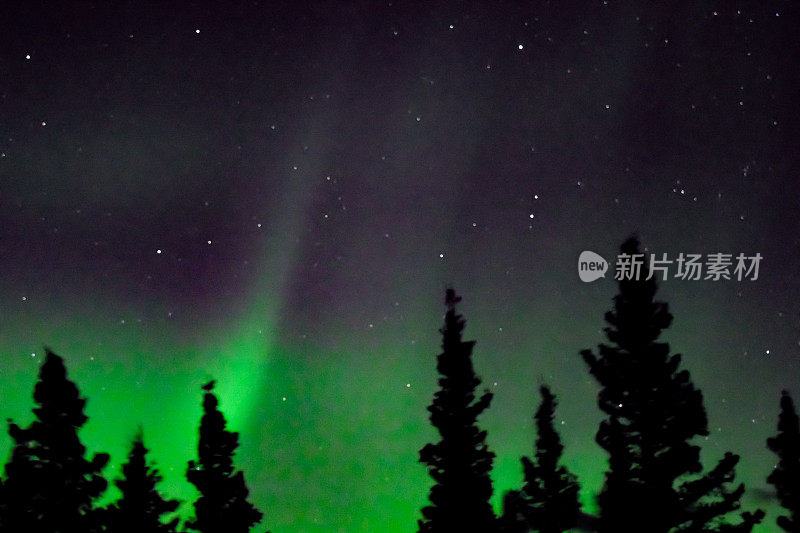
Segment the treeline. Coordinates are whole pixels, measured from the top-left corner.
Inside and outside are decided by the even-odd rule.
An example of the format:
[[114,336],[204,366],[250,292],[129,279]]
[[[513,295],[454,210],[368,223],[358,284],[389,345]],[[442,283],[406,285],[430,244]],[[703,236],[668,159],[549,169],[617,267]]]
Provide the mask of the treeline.
[[[463,341],[464,318],[456,312],[460,299],[452,289],[447,289],[441,353],[436,357],[440,384],[428,411],[441,440],[423,446],[419,455],[433,479],[428,505],[421,510],[419,533],[557,533],[574,530],[608,533],[747,533],[766,518],[762,510],[742,511],[743,484],[734,484],[738,456],[729,452],[710,468],[701,463],[697,437],[709,435],[702,394],[693,384],[689,372],[681,367],[681,357],[657,339],[673,320],[666,303],[655,301],[656,279],[648,279],[646,265],[643,279],[622,279],[612,308],[605,316],[607,342],[580,355],[600,387],[597,403],[604,415],[596,435],[597,444],[608,454],[609,466],[601,492],[597,496],[598,513],[591,515],[581,510],[579,479],[562,462],[563,444],[553,424],[557,398],[547,385],[540,386],[540,404],[533,417],[537,436],[531,457],[521,457],[523,485],[504,494],[501,514],[496,514],[490,503],[493,487],[490,475],[494,458],[477,418],[492,404],[491,392],[478,393],[481,381],[472,366],[473,341]],[[238,444],[238,434],[228,430],[211,382],[203,386],[203,413],[200,423],[197,457],[187,463],[186,478],[198,491],[191,519],[183,521],[175,515],[180,502],[164,497],[157,488],[162,476],[150,462],[141,428],[134,439],[119,478],[112,481],[122,494],[118,500],[103,507],[99,503],[109,484],[101,474],[110,457],[105,453],[88,457],[77,431],[86,423],[85,402],[75,384],[68,379],[63,360],[48,350],[34,389],[34,420],[25,429],[9,421],[9,432],[13,446],[0,483],[0,533],[174,533],[182,530],[203,533],[246,533],[262,521],[262,513],[251,504],[243,473],[234,468],[233,460]],[[800,533],[800,423],[789,393],[782,393],[777,435],[767,440],[767,447],[778,456],[777,467],[767,476],[785,512],[774,521],[785,532]],[[622,253],[639,254],[639,243],[633,238],[622,245]]]
[[218,401],[213,391],[214,381],[204,385],[203,414],[200,423],[197,459],[187,462],[186,478],[200,493],[194,504],[194,518],[181,524],[175,513],[180,502],[162,497],[157,488],[162,476],[147,460],[148,452],[141,429],[133,440],[127,461],[122,467],[121,477],[113,481],[122,494],[118,500],[103,508],[97,503],[109,484],[101,474],[109,459],[107,453],[86,457],[86,449],[79,439],[78,430],[86,423],[85,402],[75,384],[68,379],[63,359],[48,350],[34,389],[34,421],[24,429],[13,422],[9,422],[9,434],[13,442],[10,458],[5,466],[5,475],[0,481],[0,531],[4,533],[173,533],[177,531],[196,531],[202,533],[246,533],[262,519],[262,514],[248,500],[249,493],[242,472],[234,469],[233,459],[238,443],[238,434],[227,430],[225,418],[218,408]]
[[[553,423],[557,398],[546,384],[540,388],[541,402],[534,416],[537,437],[531,457],[521,457],[523,485],[502,495],[502,511],[498,517],[489,502],[492,494],[491,470],[494,454],[487,448],[486,433],[478,427],[477,417],[491,405],[492,393],[476,394],[481,381],[472,368],[471,356],[474,342],[461,340],[465,322],[455,309],[460,299],[451,288],[445,294],[446,314],[442,334],[442,352],[438,355],[439,387],[429,408],[431,423],[438,429],[441,439],[422,448],[419,455],[434,482],[417,528],[419,532],[557,533],[574,530],[608,533],[747,533],[766,518],[763,510],[744,511],[740,509],[745,486],[733,483],[739,456],[729,452],[709,469],[702,464],[696,438],[709,435],[702,394],[693,384],[689,372],[681,367],[681,355],[671,353],[668,344],[657,340],[673,319],[666,304],[655,300],[657,285],[645,263],[641,279],[621,279],[611,310],[605,314],[607,342],[580,354],[600,387],[597,402],[604,416],[596,435],[596,442],[608,455],[609,465],[603,488],[597,496],[597,515],[585,514],[580,507],[578,478],[561,461],[563,446]],[[778,464],[766,479],[772,484],[785,513],[774,521],[783,531],[800,533],[800,424],[789,393],[782,393],[777,435],[767,440],[767,446],[778,456]],[[622,254],[640,254],[638,241],[632,237],[621,246]]]

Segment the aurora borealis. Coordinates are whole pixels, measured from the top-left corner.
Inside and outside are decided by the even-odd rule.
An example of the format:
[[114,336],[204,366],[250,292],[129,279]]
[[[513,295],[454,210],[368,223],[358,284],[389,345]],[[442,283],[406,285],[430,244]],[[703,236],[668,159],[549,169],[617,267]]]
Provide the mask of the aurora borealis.
[[[760,276],[754,282],[665,280],[659,290],[676,319],[665,335],[704,395],[711,434],[702,444],[706,467],[727,450],[742,454],[737,474],[748,486],[744,505],[771,510],[758,532],[777,531],[766,477],[775,462],[764,441],[775,433],[781,388],[800,396],[800,181],[798,177],[798,6],[789,2],[678,2],[667,6],[609,0],[560,3],[542,2],[237,2],[164,5],[154,2],[23,2],[4,5],[0,49],[0,417],[26,423],[31,416],[33,386],[45,345],[59,354],[88,402],[84,444],[113,456],[105,477],[114,478],[139,425],[165,480],[161,491],[188,502],[194,497],[183,472],[195,452],[203,383],[216,378],[221,408],[242,441],[237,460],[267,527],[274,532],[412,532],[431,485],[417,450],[436,436],[425,411],[435,390],[445,285],[452,284],[462,296],[467,338],[477,340],[473,364],[495,398],[481,421],[495,454],[495,499],[521,482],[519,458],[533,447],[533,416],[539,383],[548,382],[559,401],[557,415],[567,463],[580,479],[587,510],[603,479],[605,455],[593,440],[600,419],[594,383],[578,352],[602,342],[603,315],[617,289],[610,278],[582,284],[575,268],[580,251],[593,250],[611,261],[622,241],[635,231],[650,252],[762,254]],[[0,455],[7,458],[9,438],[0,431]]]

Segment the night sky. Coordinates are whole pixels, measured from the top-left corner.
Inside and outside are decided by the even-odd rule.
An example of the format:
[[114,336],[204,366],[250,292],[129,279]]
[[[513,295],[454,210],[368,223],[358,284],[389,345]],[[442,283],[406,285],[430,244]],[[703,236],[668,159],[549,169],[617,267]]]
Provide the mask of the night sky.
[[[477,339],[473,362],[495,399],[481,420],[495,458],[495,499],[521,482],[520,456],[532,452],[537,386],[548,382],[558,397],[557,426],[565,443],[565,461],[579,476],[587,511],[602,483],[606,455],[593,441],[600,417],[595,384],[578,352],[602,342],[603,315],[617,290],[611,276],[586,284],[577,277],[577,255],[591,249],[613,262],[620,243],[635,232],[650,253],[762,254],[758,280],[667,280],[659,287],[676,319],[664,335],[704,393],[711,435],[702,444],[706,469],[727,449],[742,455],[738,475],[748,486],[745,508],[761,504],[771,510],[758,532],[774,532],[775,507],[765,480],[776,460],[764,443],[775,432],[781,388],[800,398],[800,86],[797,2],[625,2],[576,2],[223,2],[212,8],[202,2],[7,2],[0,25],[0,419],[31,420],[32,390],[46,345],[64,357],[71,377],[89,400],[82,438],[91,450],[112,453],[106,477],[115,478],[139,424],[164,479],[163,492],[186,501],[184,517],[196,493],[182,476],[195,452],[203,383],[215,377],[222,409],[242,441],[237,459],[268,528],[276,532],[413,532],[431,483],[417,450],[437,437],[425,411],[435,390],[445,287],[451,283],[462,296],[467,339]],[[0,457],[7,458],[10,440],[2,430]]]

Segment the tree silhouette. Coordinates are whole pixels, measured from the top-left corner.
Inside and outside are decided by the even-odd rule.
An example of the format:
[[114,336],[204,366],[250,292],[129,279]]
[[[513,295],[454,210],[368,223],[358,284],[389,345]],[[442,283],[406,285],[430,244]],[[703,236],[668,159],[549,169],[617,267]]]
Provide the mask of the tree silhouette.
[[533,530],[543,533],[560,533],[573,528],[577,525],[580,512],[580,504],[578,499],[579,487],[576,476],[560,464],[563,447],[560,438],[553,425],[554,414],[557,403],[555,397],[547,386],[540,386],[541,403],[534,417],[537,433],[536,448],[534,458],[522,457],[524,483],[521,491],[512,491],[504,496],[504,512],[501,522],[503,531],[528,531]]
[[143,436],[140,430],[133,442],[128,461],[122,468],[123,477],[114,482],[122,494],[121,498],[105,510],[105,524],[109,533],[175,533],[179,518],[174,518],[167,523],[161,522],[164,516],[175,512],[180,504],[177,500],[165,500],[157,490],[157,486],[162,479],[157,470],[147,464],[146,458],[148,451],[143,442]]
[[199,433],[198,461],[189,461],[186,479],[196,487],[200,494],[194,505],[195,519],[186,525],[202,533],[247,533],[253,525],[261,521],[262,515],[247,499],[249,494],[242,471],[234,471],[233,457],[238,444],[238,433],[226,430],[225,418],[218,408],[218,401],[213,392],[214,381],[204,385],[203,413]]
[[456,306],[460,299],[452,289],[447,289],[445,303],[447,308],[444,326],[440,331],[443,337],[442,350],[437,359],[440,390],[435,393],[433,402],[429,407],[430,419],[442,437],[438,443],[425,445],[420,451],[420,462],[425,463],[435,483],[431,489],[429,497],[431,505],[422,509],[423,519],[418,522],[420,532],[489,532],[495,530],[496,522],[489,500],[493,491],[490,473],[494,456],[485,443],[486,432],[477,428],[477,417],[490,405],[492,394],[486,391],[479,399],[475,400],[475,390],[481,382],[474,372],[471,359],[474,341],[462,341],[464,319],[456,313]]
[[32,533],[94,532],[100,530],[99,513],[93,509],[93,502],[106,490],[107,483],[100,473],[110,457],[106,454],[96,454],[90,461],[84,457],[86,451],[78,436],[78,431],[87,421],[84,411],[86,400],[80,397],[78,387],[68,379],[63,360],[48,349],[34,391],[34,421],[25,429],[9,421],[9,432],[14,444],[10,459],[5,468],[6,479],[3,485],[0,513],[0,530]]
[[800,423],[791,397],[787,391],[783,391],[780,402],[781,411],[779,416],[777,436],[767,439],[767,447],[779,457],[778,464],[768,477],[767,481],[774,486],[782,506],[789,511],[789,516],[779,516],[776,522],[784,531],[792,533],[800,533]]
[[720,522],[728,512],[737,509],[745,486],[730,489],[738,456],[728,453],[714,469],[703,476],[697,476],[702,470],[698,447],[690,442],[694,437],[707,435],[707,420],[701,392],[693,386],[688,370],[680,370],[681,355],[670,353],[668,343],[656,342],[662,331],[670,325],[672,318],[666,303],[654,301],[657,285],[634,237],[622,244],[620,257],[643,261],[641,276],[621,276],[613,310],[606,313],[606,335],[610,344],[599,344],[597,355],[586,349],[581,354],[601,387],[598,399],[599,407],[606,415],[597,433],[596,440],[609,454],[609,467],[604,488],[598,498],[601,514],[598,528],[603,533],[626,531],[669,532],[749,531],[763,516],[762,512],[742,514],[742,522],[734,526],[722,526]]

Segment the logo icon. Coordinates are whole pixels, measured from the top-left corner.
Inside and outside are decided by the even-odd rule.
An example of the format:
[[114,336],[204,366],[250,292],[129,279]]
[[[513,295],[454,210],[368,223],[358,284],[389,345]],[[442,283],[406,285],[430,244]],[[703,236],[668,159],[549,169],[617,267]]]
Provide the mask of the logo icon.
[[586,283],[594,281],[604,276],[608,269],[608,262],[601,256],[594,252],[586,250],[581,253],[578,260],[578,273],[581,280]]

